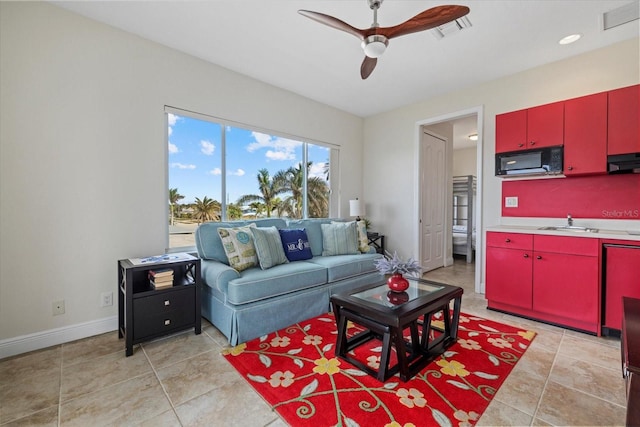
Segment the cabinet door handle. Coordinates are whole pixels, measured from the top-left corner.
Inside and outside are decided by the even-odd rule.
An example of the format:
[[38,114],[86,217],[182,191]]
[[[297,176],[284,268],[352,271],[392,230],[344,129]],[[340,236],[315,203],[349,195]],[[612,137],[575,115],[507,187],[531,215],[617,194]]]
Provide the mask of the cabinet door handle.
[[510,243],[512,241],[508,238],[506,239],[505,240],[506,243]]
[[537,257],[536,255],[536,259],[540,260],[541,258],[542,260],[542,256],[538,255]]
[[530,144],[532,146],[536,144],[536,142],[535,141],[531,141]]
[[166,319],[165,321],[164,319],[164,325],[166,326],[170,325],[171,322],[170,319]]
[[570,166],[568,168],[569,171],[573,170],[573,168],[574,167]]
[[524,258],[529,258],[529,255],[525,253],[524,256]]
[[164,300],[164,305],[166,306],[170,306],[170,300]]
[[523,143],[519,143],[518,146],[518,147],[522,147],[525,145]]

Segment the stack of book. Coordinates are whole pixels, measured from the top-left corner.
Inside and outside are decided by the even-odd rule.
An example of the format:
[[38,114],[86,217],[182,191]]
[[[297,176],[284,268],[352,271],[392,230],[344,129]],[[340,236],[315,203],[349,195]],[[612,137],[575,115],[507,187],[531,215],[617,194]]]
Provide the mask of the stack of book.
[[152,289],[160,289],[169,287],[173,286],[173,275],[174,273],[172,269],[166,268],[168,269],[149,270],[148,276],[149,276],[150,285]]

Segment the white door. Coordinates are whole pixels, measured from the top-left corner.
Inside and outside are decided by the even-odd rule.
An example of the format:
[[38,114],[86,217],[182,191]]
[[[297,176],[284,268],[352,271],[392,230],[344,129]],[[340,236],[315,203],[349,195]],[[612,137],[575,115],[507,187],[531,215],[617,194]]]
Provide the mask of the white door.
[[445,233],[445,192],[446,188],[445,169],[445,154],[446,142],[447,141],[423,131],[421,145],[420,177],[421,199],[420,215],[421,227],[421,265],[424,272],[444,266],[444,257],[445,247],[444,243]]

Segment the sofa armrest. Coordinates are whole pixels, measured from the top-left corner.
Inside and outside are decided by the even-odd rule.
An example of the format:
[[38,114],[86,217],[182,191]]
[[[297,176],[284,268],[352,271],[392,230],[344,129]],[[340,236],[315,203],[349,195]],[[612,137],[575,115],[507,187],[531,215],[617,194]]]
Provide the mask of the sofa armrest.
[[219,291],[225,295],[227,294],[227,286],[229,281],[240,277],[240,274],[236,270],[229,266],[218,261],[212,260],[202,260],[201,263],[202,275],[203,283],[208,286]]

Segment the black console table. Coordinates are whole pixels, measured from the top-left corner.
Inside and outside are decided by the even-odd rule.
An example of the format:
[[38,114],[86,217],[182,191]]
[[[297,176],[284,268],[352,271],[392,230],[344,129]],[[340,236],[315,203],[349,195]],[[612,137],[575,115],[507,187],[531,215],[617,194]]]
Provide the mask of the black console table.
[[377,253],[384,254],[385,252],[385,241],[384,243],[385,236],[377,233],[367,233],[368,240],[368,244],[374,247],[375,248]]
[[[194,328],[196,334],[201,334],[201,268],[200,259],[187,254],[167,254],[165,258],[155,262],[137,259],[124,259],[118,261],[118,286],[119,338],[125,338],[126,356],[133,355],[133,345],[145,341],[185,329]],[[162,289],[153,289],[150,283],[149,270],[173,269],[173,285]]]

